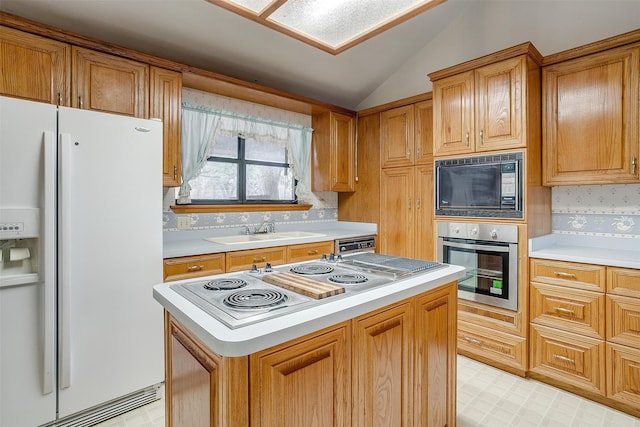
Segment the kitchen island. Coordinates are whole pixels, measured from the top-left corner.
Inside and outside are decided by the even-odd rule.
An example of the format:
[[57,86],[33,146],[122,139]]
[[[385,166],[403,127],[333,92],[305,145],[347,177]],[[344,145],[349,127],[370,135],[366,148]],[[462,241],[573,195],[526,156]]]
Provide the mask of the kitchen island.
[[[369,426],[373,425],[432,426],[455,426],[455,383],[457,280],[463,276],[465,268],[446,265],[441,268],[360,291],[331,296],[292,312],[234,328],[215,318],[175,291],[174,282],[154,286],[154,298],[165,307],[166,375],[167,426],[234,426]],[[234,276],[234,274],[212,276],[217,278]]]

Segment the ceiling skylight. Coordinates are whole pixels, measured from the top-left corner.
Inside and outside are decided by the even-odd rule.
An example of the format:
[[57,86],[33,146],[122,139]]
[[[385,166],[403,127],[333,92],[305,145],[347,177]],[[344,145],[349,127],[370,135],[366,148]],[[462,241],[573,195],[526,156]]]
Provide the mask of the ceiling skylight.
[[338,54],[419,14],[446,1],[445,0],[281,0],[205,0],[207,1],[281,32],[332,54]]

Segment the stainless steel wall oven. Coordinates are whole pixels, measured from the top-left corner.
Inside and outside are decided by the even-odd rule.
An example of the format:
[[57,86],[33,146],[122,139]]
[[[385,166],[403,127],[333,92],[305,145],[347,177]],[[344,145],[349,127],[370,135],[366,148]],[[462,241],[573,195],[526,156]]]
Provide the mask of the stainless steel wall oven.
[[516,225],[438,222],[438,242],[437,251],[438,261],[463,266],[467,269],[466,276],[459,281],[458,291],[459,298],[516,311],[518,307],[518,230]]

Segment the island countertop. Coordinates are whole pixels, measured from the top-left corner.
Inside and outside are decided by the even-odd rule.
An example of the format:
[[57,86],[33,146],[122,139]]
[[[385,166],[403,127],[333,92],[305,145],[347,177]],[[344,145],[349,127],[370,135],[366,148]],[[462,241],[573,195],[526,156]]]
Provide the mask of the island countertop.
[[[446,265],[442,268],[396,281],[360,292],[347,293],[327,298],[305,309],[233,329],[228,327],[171,289],[172,285],[180,282],[172,282],[157,284],[153,289],[153,296],[174,318],[180,322],[213,351],[222,356],[236,357],[245,356],[308,334],[329,326],[364,314],[457,280],[464,276],[465,267]],[[203,281],[208,277],[204,277],[181,282]],[[228,275],[215,275],[208,278],[220,278]]]

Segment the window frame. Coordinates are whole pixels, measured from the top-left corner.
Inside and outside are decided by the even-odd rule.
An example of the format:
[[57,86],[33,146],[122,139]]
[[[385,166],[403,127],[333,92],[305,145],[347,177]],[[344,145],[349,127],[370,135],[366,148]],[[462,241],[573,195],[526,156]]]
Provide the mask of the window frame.
[[287,168],[289,173],[293,174],[293,170],[289,161],[289,149],[285,147],[285,163],[254,160],[246,160],[246,138],[241,135],[236,136],[237,144],[237,158],[233,158],[212,156],[207,157],[207,162],[212,161],[222,163],[238,164],[238,199],[221,199],[217,200],[209,199],[191,199],[191,205],[259,205],[269,205],[298,204],[296,189],[298,180],[293,176],[293,194],[294,198],[290,200],[276,200],[254,199],[247,200],[246,195],[247,169],[247,165],[251,165],[275,167]]

